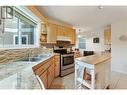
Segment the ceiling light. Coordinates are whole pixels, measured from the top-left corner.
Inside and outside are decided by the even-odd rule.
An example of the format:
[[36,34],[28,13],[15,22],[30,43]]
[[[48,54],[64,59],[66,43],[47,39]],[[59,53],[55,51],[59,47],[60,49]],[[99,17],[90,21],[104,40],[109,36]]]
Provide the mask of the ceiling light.
[[80,36],[82,35],[78,35],[78,38],[82,37]]
[[103,9],[104,7],[100,5],[101,6],[98,6],[99,9]]

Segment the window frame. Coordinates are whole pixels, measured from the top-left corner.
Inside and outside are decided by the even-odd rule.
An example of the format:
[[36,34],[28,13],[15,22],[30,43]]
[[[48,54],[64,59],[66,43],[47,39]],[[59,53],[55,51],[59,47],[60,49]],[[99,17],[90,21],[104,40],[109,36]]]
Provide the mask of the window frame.
[[[0,47],[0,49],[15,49],[30,48],[36,48],[40,46],[39,42],[40,40],[39,41],[40,34],[41,24],[41,20],[28,9],[27,7],[23,6],[15,6],[14,9],[15,10],[20,13],[27,18],[32,21],[36,23],[37,24],[35,29],[34,32],[34,43],[33,41],[34,44],[33,45],[31,44],[32,45],[28,44],[23,45],[25,44],[20,44],[22,43],[20,37],[19,39],[20,41],[18,42],[21,42],[17,45],[14,45],[14,43],[11,45],[5,45],[3,42],[2,46],[3,44],[3,47]],[[22,35],[20,31],[19,30],[17,35],[20,35],[22,38],[23,33]]]

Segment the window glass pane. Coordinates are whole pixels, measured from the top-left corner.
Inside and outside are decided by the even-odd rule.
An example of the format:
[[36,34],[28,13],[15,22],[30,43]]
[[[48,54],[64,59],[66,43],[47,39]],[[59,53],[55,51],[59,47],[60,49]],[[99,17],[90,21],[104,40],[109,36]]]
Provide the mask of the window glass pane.
[[15,36],[15,44],[19,44],[19,40],[18,36]]
[[19,9],[15,8],[14,9],[14,10],[10,12],[7,12],[7,14],[5,10],[3,14],[5,13],[6,14],[8,18],[3,19],[2,22],[2,26],[1,24],[0,28],[2,32],[0,32],[0,47],[3,47],[3,45],[8,47],[8,46],[12,45],[10,46],[14,45],[12,46],[19,45],[33,45],[35,44],[35,40],[36,40],[35,38],[36,34],[35,36],[36,32],[35,31],[37,27],[37,23],[26,14]]
[[26,36],[22,37],[22,44],[27,44],[28,42]]
[[24,43],[21,44],[34,44],[34,38],[35,40],[34,36],[35,26],[31,25],[31,24],[24,21],[25,20],[20,20],[21,22],[21,35],[24,36],[20,39],[22,39]]
[[[4,35],[3,33],[4,37],[4,45],[13,45],[18,44],[18,18],[17,17],[13,17],[13,19],[5,19],[4,22]],[[17,35],[17,36],[16,37],[16,35]]]
[[81,49],[85,49],[86,47],[86,42],[85,38],[79,38],[79,48]]

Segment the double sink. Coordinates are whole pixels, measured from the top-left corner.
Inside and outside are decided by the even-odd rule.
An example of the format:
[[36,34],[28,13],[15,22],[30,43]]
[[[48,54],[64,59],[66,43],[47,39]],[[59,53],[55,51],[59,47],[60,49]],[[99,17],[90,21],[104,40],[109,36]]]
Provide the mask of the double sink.
[[38,55],[34,57],[30,57],[20,60],[22,61],[33,62],[37,62],[47,58],[51,56],[51,54],[40,54],[42,55]]
[[53,55],[51,54],[39,54],[39,55],[32,57],[30,57],[16,61],[11,63],[3,64],[0,65],[0,80],[4,80],[3,79],[8,77],[12,75],[17,73],[18,72],[19,72],[26,68],[30,68],[34,66],[36,63],[37,65],[39,61],[42,61],[49,58],[49,57]]

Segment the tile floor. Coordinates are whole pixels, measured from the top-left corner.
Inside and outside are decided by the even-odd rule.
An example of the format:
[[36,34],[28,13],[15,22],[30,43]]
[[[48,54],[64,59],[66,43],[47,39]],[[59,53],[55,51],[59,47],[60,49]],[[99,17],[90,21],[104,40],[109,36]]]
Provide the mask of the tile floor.
[[[116,72],[112,72],[111,75],[111,82],[110,89],[127,89],[127,75],[120,73]],[[74,77],[74,73],[73,73],[71,74],[70,74],[64,77],[60,77],[55,79],[55,82],[59,83],[63,83],[61,84],[65,86],[65,89],[74,89],[75,88],[74,85],[74,79],[75,81]]]

